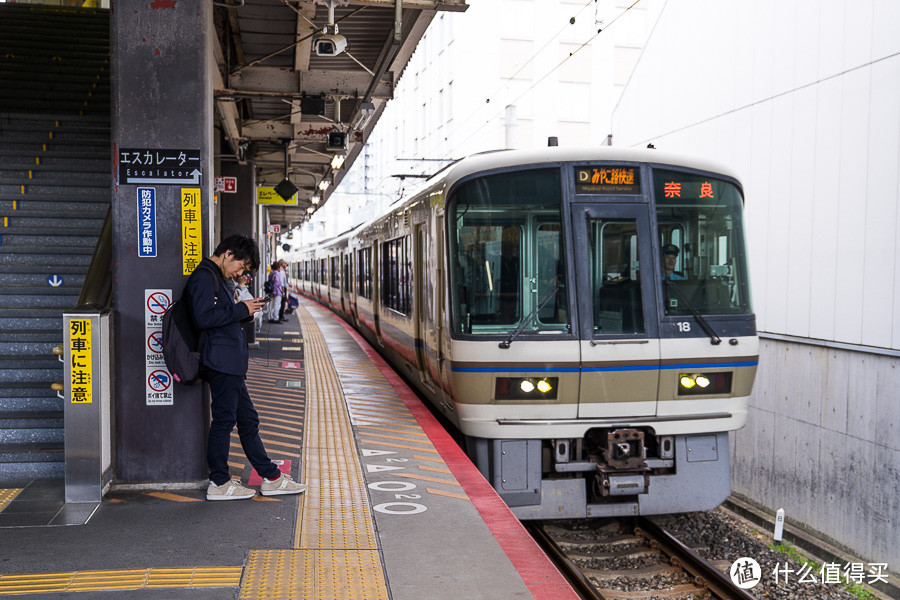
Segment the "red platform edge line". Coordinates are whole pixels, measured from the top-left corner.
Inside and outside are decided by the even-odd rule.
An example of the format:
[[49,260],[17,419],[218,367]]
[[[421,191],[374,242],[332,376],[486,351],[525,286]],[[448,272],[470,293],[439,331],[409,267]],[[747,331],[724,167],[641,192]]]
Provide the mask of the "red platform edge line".
[[529,534],[492,487],[416,395],[364,338],[340,317],[329,311],[329,315],[344,327],[391,385],[415,418],[470,499],[491,532],[509,558],[531,593],[535,600],[579,600],[579,596]]

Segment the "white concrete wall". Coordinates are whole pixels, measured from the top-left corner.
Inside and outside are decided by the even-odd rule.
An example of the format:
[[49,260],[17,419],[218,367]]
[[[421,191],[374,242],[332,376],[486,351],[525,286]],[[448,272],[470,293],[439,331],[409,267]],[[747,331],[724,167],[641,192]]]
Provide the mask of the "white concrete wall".
[[613,116],[614,144],[646,146],[716,158],[738,170],[744,182],[754,305],[760,331],[782,338],[763,341],[759,379],[751,402],[750,425],[733,436],[734,489],[817,529],[871,561],[888,563],[892,571],[900,571],[900,454],[898,448],[900,397],[900,140],[900,2],[888,0],[764,1],[751,2],[696,0],[666,4]]

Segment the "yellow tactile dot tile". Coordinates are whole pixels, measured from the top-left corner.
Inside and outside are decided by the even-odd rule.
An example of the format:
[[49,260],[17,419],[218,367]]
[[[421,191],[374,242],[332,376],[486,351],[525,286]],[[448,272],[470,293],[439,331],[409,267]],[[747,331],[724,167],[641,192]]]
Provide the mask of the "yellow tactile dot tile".
[[185,568],[160,568],[100,571],[83,571],[59,573],[13,575],[0,575],[0,595],[16,595],[34,593],[99,591],[162,588],[238,587],[241,577],[242,567],[187,567]]
[[309,488],[300,498],[293,548],[289,550],[259,550],[250,552],[241,587],[240,598],[280,599],[377,600],[389,598],[362,469],[356,449],[349,412],[335,368],[320,331],[306,309],[301,306],[299,317],[304,332],[306,401],[306,417],[301,465],[301,479]]
[[14,500],[17,495],[21,492],[23,488],[5,488],[0,490],[0,511],[2,511],[8,504]]

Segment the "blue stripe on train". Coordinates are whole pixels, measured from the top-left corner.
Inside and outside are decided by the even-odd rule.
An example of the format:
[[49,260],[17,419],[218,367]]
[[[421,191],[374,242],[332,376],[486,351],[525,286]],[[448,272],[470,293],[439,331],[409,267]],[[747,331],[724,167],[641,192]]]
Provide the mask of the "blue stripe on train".
[[537,372],[558,373],[593,372],[613,372],[636,371],[688,369],[694,370],[708,368],[748,367],[757,366],[759,361],[750,361],[748,362],[716,363],[690,363],[658,366],[660,365],[629,365],[602,367],[588,367],[581,369],[574,367],[557,368],[553,367],[508,367],[504,368],[492,367],[463,367],[451,366],[451,371],[461,373],[518,373],[522,372],[533,373]]

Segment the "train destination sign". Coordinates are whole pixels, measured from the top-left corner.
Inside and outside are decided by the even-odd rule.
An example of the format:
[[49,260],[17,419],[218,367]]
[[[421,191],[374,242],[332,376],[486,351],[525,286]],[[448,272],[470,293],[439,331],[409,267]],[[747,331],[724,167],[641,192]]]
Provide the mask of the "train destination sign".
[[641,195],[640,176],[640,169],[636,166],[610,165],[598,165],[594,166],[574,167],[575,185],[575,193],[581,195]]
[[118,159],[119,164],[118,171],[120,185],[128,184],[147,185],[145,184],[180,185],[188,184],[199,185],[203,176],[200,150],[168,149],[129,149],[119,149]]

